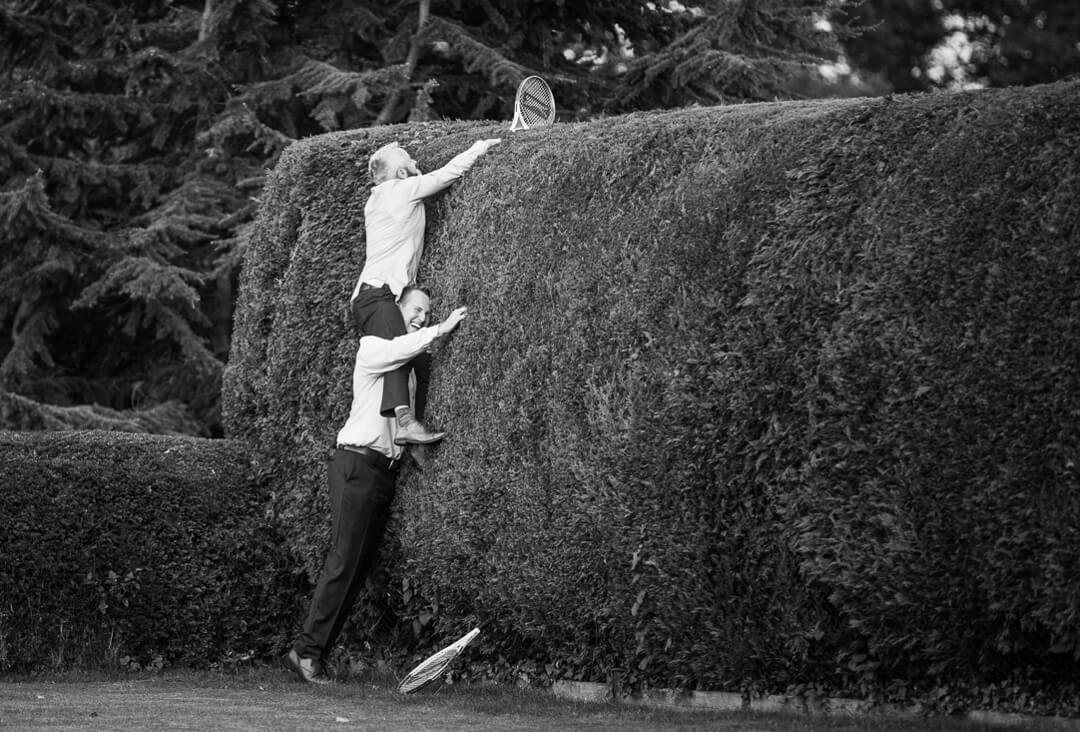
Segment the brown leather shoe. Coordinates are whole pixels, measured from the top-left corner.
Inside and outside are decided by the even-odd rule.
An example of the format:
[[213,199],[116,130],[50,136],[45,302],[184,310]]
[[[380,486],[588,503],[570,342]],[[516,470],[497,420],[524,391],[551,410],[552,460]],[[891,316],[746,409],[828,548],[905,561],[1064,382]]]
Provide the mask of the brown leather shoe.
[[328,685],[334,683],[325,673],[321,664],[317,660],[306,658],[300,658],[294,648],[283,658],[283,664],[287,669],[295,672],[302,682],[320,685]]
[[398,430],[393,442],[398,445],[415,444],[425,445],[440,441],[446,436],[446,432],[429,432],[415,417],[411,409],[403,411],[397,418]]

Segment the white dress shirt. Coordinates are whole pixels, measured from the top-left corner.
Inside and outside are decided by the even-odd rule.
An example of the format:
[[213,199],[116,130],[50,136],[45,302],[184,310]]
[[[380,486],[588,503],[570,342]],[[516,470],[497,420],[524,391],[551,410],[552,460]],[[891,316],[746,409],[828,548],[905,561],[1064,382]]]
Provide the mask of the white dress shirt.
[[[393,443],[398,430],[396,419],[381,417],[380,412],[382,396],[382,375],[405,364],[424,351],[438,335],[438,325],[423,328],[417,331],[388,340],[374,336],[365,336],[360,339],[353,374],[353,398],[349,417],[337,435],[337,444],[360,446],[372,448],[393,459],[400,459],[405,447]],[[411,393],[415,384],[410,380]]]
[[486,148],[480,147],[478,143],[456,156],[444,166],[433,172],[405,178],[393,178],[374,186],[365,207],[366,256],[365,264],[352,294],[352,300],[357,297],[361,283],[366,282],[378,286],[387,284],[397,298],[405,287],[414,282],[423,249],[426,218],[424,199],[445,189],[470,169]]

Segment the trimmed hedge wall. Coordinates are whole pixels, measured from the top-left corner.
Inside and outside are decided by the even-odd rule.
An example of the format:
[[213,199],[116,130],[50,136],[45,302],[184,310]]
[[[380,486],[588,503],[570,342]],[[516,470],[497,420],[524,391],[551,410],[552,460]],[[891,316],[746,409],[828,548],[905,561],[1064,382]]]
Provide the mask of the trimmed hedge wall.
[[283,648],[297,600],[291,565],[266,510],[266,491],[254,480],[251,456],[241,442],[96,431],[0,433],[0,589],[0,673],[107,667],[141,668],[180,665],[199,667],[249,656],[262,657]]
[[774,688],[813,680],[857,691],[888,684],[1004,679],[1017,669],[1044,679],[1077,672],[1080,645],[1080,182],[1080,82],[1040,87],[889,98],[745,105],[626,116],[517,133],[480,123],[428,123],[331,134],[294,144],[274,171],[247,254],[223,399],[227,429],[263,453],[289,537],[312,577],[322,555],[326,518],[322,458],[347,414],[355,337],[346,302],[362,263],[366,157],[386,142],[398,140],[429,170],[478,139],[499,134],[506,140],[429,208],[428,243],[420,274],[441,313],[467,303],[470,318],[436,358],[429,422],[451,433],[424,474],[409,473],[399,497],[393,565],[398,614],[444,637],[482,620],[487,641],[473,655],[544,675],[706,688]]

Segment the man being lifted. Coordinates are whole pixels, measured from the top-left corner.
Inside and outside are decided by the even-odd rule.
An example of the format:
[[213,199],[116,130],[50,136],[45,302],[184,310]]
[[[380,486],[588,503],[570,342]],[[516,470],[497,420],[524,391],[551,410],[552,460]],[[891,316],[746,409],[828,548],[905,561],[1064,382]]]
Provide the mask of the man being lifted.
[[[423,249],[426,219],[424,199],[445,189],[470,169],[477,159],[502,140],[497,138],[478,141],[438,170],[423,175],[412,158],[396,141],[374,151],[369,161],[369,173],[374,186],[365,207],[366,260],[351,299],[352,314],[363,335],[374,335],[389,340],[408,332],[396,301],[407,286],[414,284]],[[426,401],[429,365],[426,352],[399,368],[384,374],[380,415],[397,418],[396,444],[430,444],[445,437],[445,433],[428,431],[420,421]],[[416,412],[409,406],[409,374],[412,369],[416,375]]]

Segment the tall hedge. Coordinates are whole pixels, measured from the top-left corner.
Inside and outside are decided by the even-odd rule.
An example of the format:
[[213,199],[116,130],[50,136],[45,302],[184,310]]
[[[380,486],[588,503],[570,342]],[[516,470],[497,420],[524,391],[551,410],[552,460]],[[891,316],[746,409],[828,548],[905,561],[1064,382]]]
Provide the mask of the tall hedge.
[[243,658],[273,656],[284,645],[295,610],[297,587],[272,516],[266,515],[266,489],[255,480],[251,453],[236,441],[98,431],[36,432],[0,432],[0,672],[56,671],[72,668],[158,668],[177,665],[197,667]]
[[393,572],[403,585],[402,616],[433,612],[436,631],[447,634],[479,619],[489,628],[487,653],[555,675],[720,689],[826,679],[849,687],[907,679],[1000,678],[1021,665],[1037,674],[1075,673],[1080,652],[1080,240],[1080,82],[1030,88],[856,100],[744,105],[625,116],[522,132],[476,123],[425,123],[327,135],[294,144],[274,171],[247,254],[224,398],[227,427],[264,454],[292,545],[312,575],[321,555],[326,512],[322,460],[349,407],[349,376],[357,341],[345,305],[363,260],[364,163],[373,149],[397,139],[429,170],[483,136],[506,139],[431,206],[421,280],[433,290],[438,313],[467,303],[470,318],[436,357],[429,422],[451,433],[424,474],[407,473],[399,499]]

